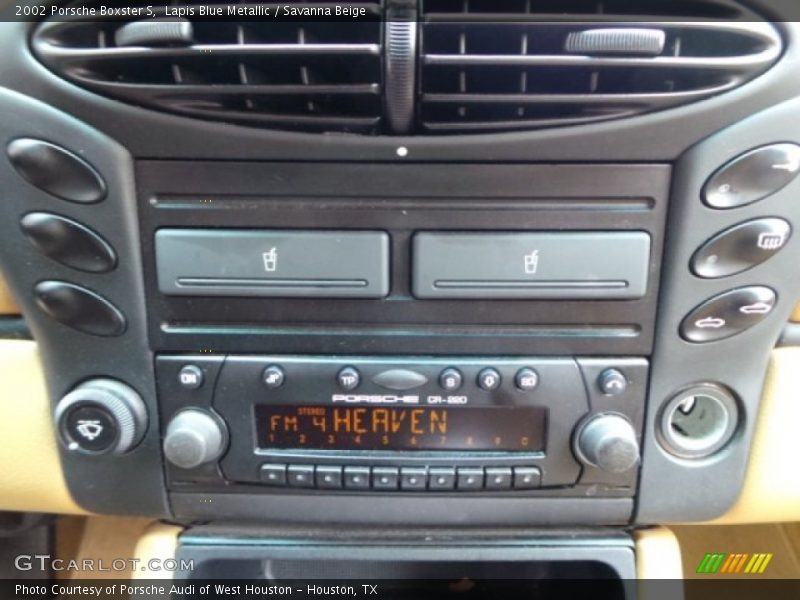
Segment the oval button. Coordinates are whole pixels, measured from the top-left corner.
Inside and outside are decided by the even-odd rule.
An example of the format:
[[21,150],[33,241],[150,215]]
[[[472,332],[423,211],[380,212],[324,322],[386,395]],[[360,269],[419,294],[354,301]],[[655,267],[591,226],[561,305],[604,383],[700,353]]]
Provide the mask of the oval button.
[[775,193],[790,183],[800,172],[800,146],[793,144],[783,143],[766,146],[752,150],[734,159],[721,168],[708,180],[703,190],[703,197],[706,204],[714,208],[725,209],[742,206],[755,202]]
[[711,298],[693,310],[683,321],[680,327],[681,336],[689,342],[704,343],[724,339],[742,332],[759,323],[771,313],[776,303],[776,293],[769,288],[761,286],[752,286],[732,290]]
[[121,335],[126,330],[126,320],[120,311],[108,301],[91,291],[76,285],[61,281],[43,281],[36,285],[34,289],[35,299],[41,310],[60,323],[87,334],[109,337]]
[[741,223],[718,234],[702,246],[694,255],[691,262],[692,271],[701,278],[716,278],[728,276],[743,272],[767,260],[784,247],[791,236],[791,226],[785,220],[776,218],[763,218]]
[[25,215],[22,219],[20,225],[23,232],[36,249],[46,256],[69,267],[84,271],[97,273],[108,272],[116,266],[116,256],[114,250],[103,238],[87,227],[75,221],[51,213],[37,212]]
[[81,158],[65,149],[45,141],[27,138],[13,140],[7,147],[7,153],[11,163],[22,177],[37,188],[64,200],[77,203],[95,203],[103,200],[106,194],[106,185],[94,168]]

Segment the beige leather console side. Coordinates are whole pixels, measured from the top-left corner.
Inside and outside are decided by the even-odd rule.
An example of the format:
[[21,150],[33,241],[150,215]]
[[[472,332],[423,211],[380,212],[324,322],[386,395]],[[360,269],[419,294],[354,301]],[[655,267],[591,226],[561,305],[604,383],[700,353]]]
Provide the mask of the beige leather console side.
[[771,357],[744,485],[738,500],[729,512],[713,523],[746,523],[792,521],[800,521],[800,472],[795,463],[800,417],[800,348],[788,347],[774,350]]
[[677,538],[670,530],[663,527],[655,527],[635,531],[634,536],[636,559],[636,571],[637,579],[663,580],[668,579],[682,579],[682,562],[680,546]]
[[0,277],[0,315],[18,315],[20,311],[11,293],[2,277]]
[[29,341],[0,340],[0,400],[3,416],[0,423],[0,510],[64,513],[80,513],[84,512],[73,500],[66,486],[60,465],[52,423],[50,406],[36,344]]

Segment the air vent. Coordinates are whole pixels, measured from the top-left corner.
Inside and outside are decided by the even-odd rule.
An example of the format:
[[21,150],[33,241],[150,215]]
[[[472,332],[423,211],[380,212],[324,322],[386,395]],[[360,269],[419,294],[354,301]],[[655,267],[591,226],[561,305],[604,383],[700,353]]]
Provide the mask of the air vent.
[[[380,1],[353,0],[348,6],[364,8],[374,19],[335,21],[320,19],[303,22],[246,19],[261,9],[278,10],[278,5],[240,2],[243,22],[199,19],[199,5],[214,6],[208,3],[182,0],[167,7],[150,6],[157,18],[101,18],[45,21],[37,30],[32,43],[36,54],[49,68],[79,85],[123,101],[188,116],[270,128],[322,132],[379,133],[382,116],[382,30]],[[283,3],[281,7],[335,8],[334,2],[296,2]],[[190,14],[175,18],[176,8],[194,9]],[[67,4],[71,7],[101,5],[92,1]],[[230,3],[218,7],[224,12],[229,10]]]
[[433,134],[513,130],[578,124],[629,116],[692,102],[730,90],[767,70],[781,56],[781,38],[773,27],[739,5],[725,0],[660,1],[624,0],[492,0],[421,0],[421,51],[418,82],[418,119],[421,130]]

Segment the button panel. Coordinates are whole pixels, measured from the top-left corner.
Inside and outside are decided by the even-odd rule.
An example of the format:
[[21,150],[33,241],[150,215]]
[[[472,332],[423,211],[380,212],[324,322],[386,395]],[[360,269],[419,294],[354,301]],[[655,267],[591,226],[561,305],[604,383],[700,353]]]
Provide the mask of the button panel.
[[298,487],[325,490],[408,492],[473,492],[527,490],[541,488],[542,472],[538,466],[444,467],[351,466],[331,465],[291,465],[276,463],[268,463],[260,466],[260,480],[263,484],[279,487]]
[[775,307],[776,295],[772,289],[760,285],[735,289],[711,298],[697,307],[685,317],[680,327],[681,336],[688,341],[698,343],[712,342],[730,337],[751,328],[766,318]]
[[791,235],[791,226],[785,220],[777,218],[761,218],[742,223],[719,233],[698,249],[691,261],[691,269],[697,276],[705,278],[718,278],[738,274],[762,263],[770,258],[785,246]]
[[800,172],[800,145],[781,143],[754,149],[734,159],[719,169],[708,181],[703,190],[703,199],[708,206],[719,209],[730,209],[750,204],[774,194],[790,183]]

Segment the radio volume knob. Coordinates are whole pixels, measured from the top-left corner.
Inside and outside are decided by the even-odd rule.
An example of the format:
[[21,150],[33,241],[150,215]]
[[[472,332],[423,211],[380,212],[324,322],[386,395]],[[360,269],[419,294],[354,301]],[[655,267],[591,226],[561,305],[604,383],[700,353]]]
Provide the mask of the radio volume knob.
[[192,469],[216,460],[224,453],[227,437],[227,433],[221,420],[206,411],[198,409],[187,409],[176,414],[169,423],[164,439],[163,448],[166,460],[175,466],[184,469]]
[[602,414],[593,417],[581,426],[575,439],[575,452],[578,458],[586,464],[613,473],[623,473],[634,467],[639,462],[639,448],[636,431],[628,420],[620,415],[612,414]]

